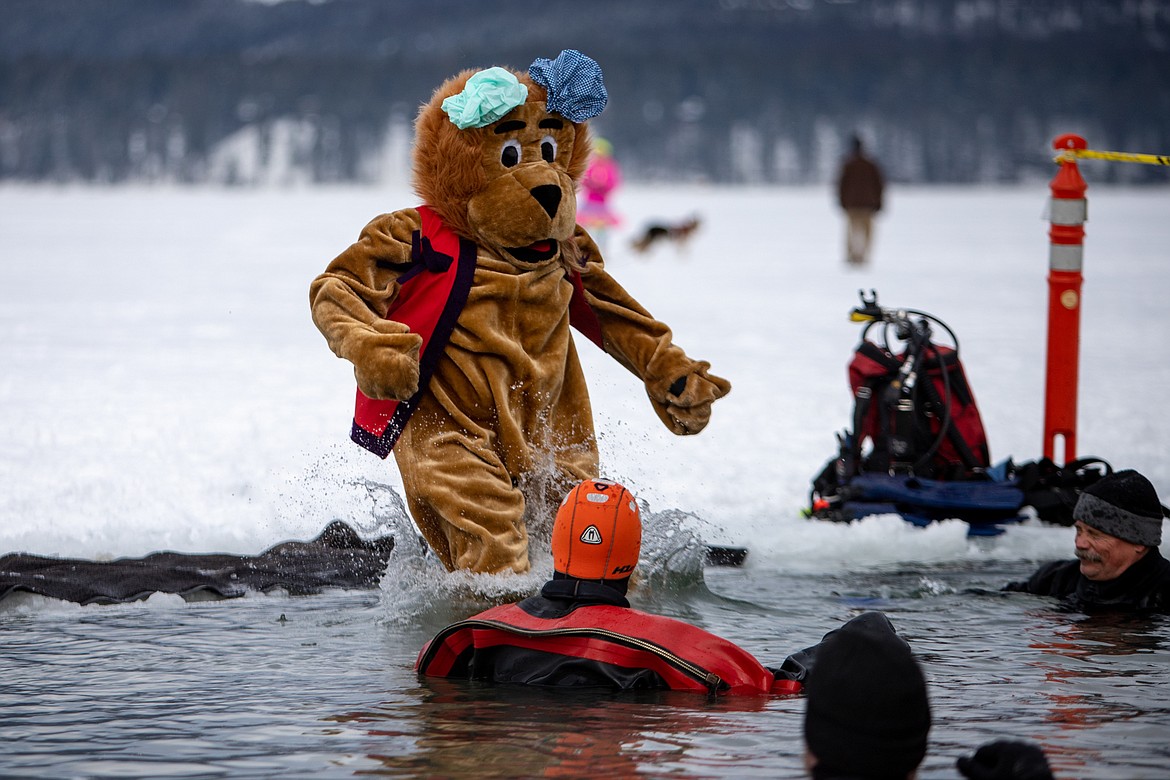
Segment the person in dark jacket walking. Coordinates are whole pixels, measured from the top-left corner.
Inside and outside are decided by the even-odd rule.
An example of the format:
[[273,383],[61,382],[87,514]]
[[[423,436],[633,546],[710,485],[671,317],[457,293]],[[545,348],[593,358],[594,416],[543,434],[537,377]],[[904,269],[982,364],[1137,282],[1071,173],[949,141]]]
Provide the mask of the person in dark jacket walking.
[[1003,590],[1057,597],[1080,610],[1143,610],[1170,612],[1170,563],[1160,553],[1163,519],[1168,511],[1160,502],[1155,488],[1146,477],[1132,469],[1108,474],[1082,492],[1073,510],[1076,531],[1075,560],[1050,562],[1044,565],[1026,581],[1009,583]]
[[850,265],[861,266],[867,264],[873,233],[873,218],[883,207],[884,178],[881,170],[875,162],[865,155],[861,138],[855,135],[852,140],[851,153],[842,164],[837,183],[838,202],[846,214],[846,260]]
[[799,692],[805,668],[797,663],[790,666],[791,671],[767,668],[739,646],[685,622],[632,609],[625,593],[641,552],[641,525],[638,504],[628,489],[611,481],[594,479],[581,482],[568,494],[558,510],[551,541],[555,573],[538,594],[515,604],[500,605],[441,630],[420,652],[415,669],[423,675],[468,678],[503,683],[551,686],[589,686],[616,689],[673,689],[715,694],[787,694]]

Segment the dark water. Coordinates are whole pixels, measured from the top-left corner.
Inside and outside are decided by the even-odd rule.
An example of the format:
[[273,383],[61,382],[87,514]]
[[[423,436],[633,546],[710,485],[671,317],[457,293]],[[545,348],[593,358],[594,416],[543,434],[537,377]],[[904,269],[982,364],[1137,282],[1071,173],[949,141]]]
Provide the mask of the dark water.
[[[678,693],[611,694],[517,689],[417,678],[411,668],[420,645],[445,622],[478,610],[477,598],[436,598],[412,585],[395,585],[394,570],[380,592],[338,592],[299,599],[270,594],[223,602],[186,603],[173,596],[143,604],[84,608],[27,598],[0,603],[0,777],[238,777],[386,775],[404,777],[676,776],[801,777],[801,697],[720,698]],[[1170,621],[1163,617],[1139,620],[1060,613],[1049,600],[989,592],[1031,570],[1031,563],[987,564],[794,577],[754,566],[707,570],[704,576],[661,576],[640,583],[634,605],[694,621],[749,648],[766,663],[776,663],[862,610],[884,610],[921,657],[930,683],[934,724],[922,777],[956,777],[954,759],[993,737],[1022,737],[1042,743],[1059,778],[1164,778],[1170,776]]]

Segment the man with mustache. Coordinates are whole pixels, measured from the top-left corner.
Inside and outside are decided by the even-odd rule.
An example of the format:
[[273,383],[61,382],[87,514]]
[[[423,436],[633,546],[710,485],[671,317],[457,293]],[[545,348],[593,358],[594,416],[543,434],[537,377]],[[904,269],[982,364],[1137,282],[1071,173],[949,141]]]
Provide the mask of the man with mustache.
[[1163,517],[1170,516],[1150,481],[1134,470],[1124,470],[1106,476],[1082,492],[1073,511],[1076,531],[1075,548],[1076,560],[1051,562],[1043,566],[1026,581],[1009,583],[1004,590],[1063,598],[1074,608],[1085,610],[1115,609],[1170,612],[1170,563],[1160,553]]

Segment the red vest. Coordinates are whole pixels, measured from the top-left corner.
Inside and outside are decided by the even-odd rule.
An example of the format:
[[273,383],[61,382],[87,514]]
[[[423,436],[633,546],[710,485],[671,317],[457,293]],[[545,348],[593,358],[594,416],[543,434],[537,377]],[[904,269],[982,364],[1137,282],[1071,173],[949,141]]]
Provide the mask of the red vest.
[[750,654],[733,643],[684,622],[623,607],[607,605],[582,606],[557,619],[534,617],[513,604],[496,607],[445,628],[422,649],[416,662],[416,670],[428,676],[449,676],[459,657],[470,648],[481,649],[500,646],[521,647],[635,669],[651,669],[673,689],[709,693],[752,694],[798,694],[801,683],[777,679]]
[[[385,317],[409,326],[410,331],[421,336],[419,390],[405,401],[371,399],[357,389],[351,438],[360,445],[383,458],[387,457],[427,388],[469,294],[476,266],[477,248],[474,242],[459,236],[445,226],[437,214],[426,205],[417,208],[422,228],[412,236],[412,266],[397,279],[400,289]],[[575,271],[568,275],[575,288],[570,304],[570,323],[603,349],[600,324],[585,298],[580,274]]]

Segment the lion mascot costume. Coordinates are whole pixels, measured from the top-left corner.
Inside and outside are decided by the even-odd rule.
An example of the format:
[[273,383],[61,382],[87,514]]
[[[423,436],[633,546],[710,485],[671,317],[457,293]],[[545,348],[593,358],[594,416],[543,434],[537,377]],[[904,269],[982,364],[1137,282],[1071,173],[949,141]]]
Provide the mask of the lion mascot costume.
[[577,51],[565,50],[555,60],[537,59],[525,74],[498,67],[462,73],[442,84],[416,117],[412,184],[424,205],[377,216],[309,287],[312,318],[335,354],[353,363],[358,390],[352,439],[383,458],[394,451],[410,513],[426,541],[448,569],[490,573],[528,571],[528,522],[551,523],[558,502],[575,482],[599,475],[599,461],[586,382],[569,327],[573,326],[642,380],[657,415],[677,435],[695,434],[707,426],[713,401],[728,393],[731,386],[673,344],[671,330],[648,313],[606,271],[596,244],[576,222],[575,189],[591,153],[587,121],[601,113],[607,99],[599,65]]

